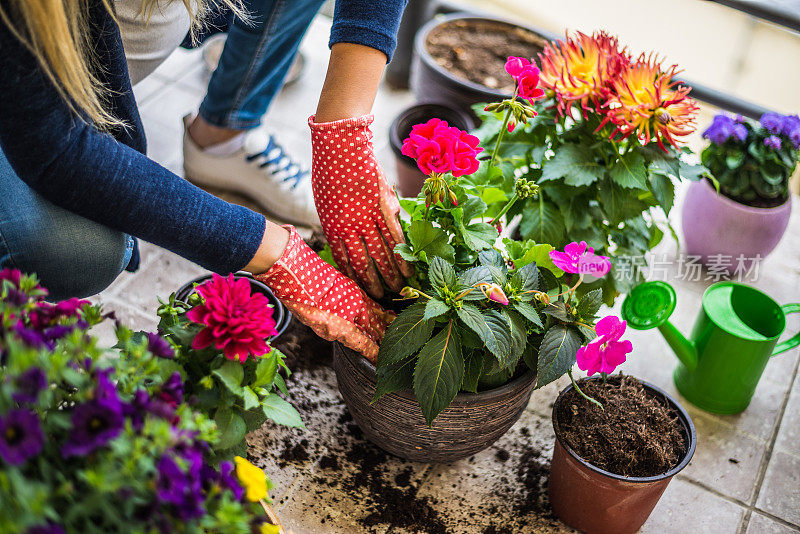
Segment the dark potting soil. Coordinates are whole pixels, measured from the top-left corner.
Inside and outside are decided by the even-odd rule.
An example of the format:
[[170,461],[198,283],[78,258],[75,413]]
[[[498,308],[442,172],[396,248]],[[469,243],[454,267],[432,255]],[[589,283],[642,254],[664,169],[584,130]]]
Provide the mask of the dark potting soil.
[[320,367],[332,367],[332,344],[316,335],[311,329],[300,322],[294,315],[285,332],[274,342],[274,346],[286,355],[285,363],[292,372],[303,370],[313,370]]
[[557,415],[561,437],[579,456],[596,467],[619,475],[640,477],[655,476],[665,473],[677,464],[686,452],[688,444],[677,413],[660,397],[647,391],[639,381],[633,377],[620,375],[608,378],[606,385],[600,380],[582,380],[578,383],[584,393],[602,403],[603,409],[581,397],[574,389],[566,393],[559,405]]
[[490,88],[510,94],[514,91],[513,79],[503,69],[508,56],[513,56],[538,59],[537,54],[541,52],[547,41],[531,31],[497,22],[476,20],[455,20],[441,25],[430,32],[426,44],[428,51],[438,64],[456,76]]

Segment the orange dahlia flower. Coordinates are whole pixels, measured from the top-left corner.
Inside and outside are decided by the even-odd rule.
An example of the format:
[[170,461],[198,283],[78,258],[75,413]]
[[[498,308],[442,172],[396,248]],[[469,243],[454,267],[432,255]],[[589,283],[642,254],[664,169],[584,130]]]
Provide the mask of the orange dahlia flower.
[[541,64],[540,83],[555,94],[558,104],[558,110],[563,116],[573,104],[579,103],[585,117],[588,108],[599,112],[609,95],[614,78],[631,61],[626,49],[620,50],[617,38],[601,31],[590,36],[580,32],[554,43],[548,43],[540,57]]
[[613,82],[613,89],[607,103],[607,116],[603,124],[610,122],[617,126],[610,136],[625,138],[634,134],[647,145],[653,138],[665,152],[664,141],[677,147],[678,143],[676,138],[691,134],[695,129],[695,119],[699,108],[694,100],[688,97],[691,87],[680,85],[680,81],[673,81],[677,68],[676,64],[664,70],[656,57],[643,55],[634,63],[627,65]]

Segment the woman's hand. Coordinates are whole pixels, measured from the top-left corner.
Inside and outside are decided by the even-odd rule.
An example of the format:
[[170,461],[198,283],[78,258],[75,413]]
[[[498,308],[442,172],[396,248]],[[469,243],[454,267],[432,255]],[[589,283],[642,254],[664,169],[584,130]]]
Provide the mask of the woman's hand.
[[393,252],[396,244],[405,242],[398,218],[399,204],[395,195],[388,186],[382,170],[374,155],[369,125],[373,122],[372,114],[361,117],[317,124],[313,115],[309,120],[312,136],[312,188],[322,227],[338,266],[353,279],[359,282],[372,297],[379,298],[385,294],[381,280],[392,290],[399,291],[403,285],[403,277],[413,275],[412,267]]
[[265,272],[254,277],[269,286],[277,297],[299,320],[313,329],[319,336],[331,341],[336,340],[361,353],[371,361],[376,362],[378,347],[387,326],[394,317],[394,313],[386,311],[364,294],[358,286],[320,258],[315,252],[308,247],[292,226],[285,226],[289,231],[288,243],[277,261]]

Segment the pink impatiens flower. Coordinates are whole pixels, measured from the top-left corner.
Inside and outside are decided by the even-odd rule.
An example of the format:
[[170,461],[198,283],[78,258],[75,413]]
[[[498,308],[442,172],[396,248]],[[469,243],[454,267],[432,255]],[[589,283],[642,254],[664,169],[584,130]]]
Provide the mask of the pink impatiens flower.
[[578,366],[581,370],[586,371],[588,376],[598,373],[610,374],[621,364],[626,361],[626,355],[633,350],[632,343],[628,340],[619,341],[626,329],[626,321],[622,320],[615,316],[607,316],[596,323],[595,330],[598,336],[577,351],[576,358]]
[[196,336],[192,344],[192,349],[201,350],[212,345],[223,352],[226,358],[245,362],[250,354],[257,358],[272,350],[265,340],[277,334],[273,311],[266,296],[260,293],[251,293],[251,286],[248,280],[244,278],[235,279],[233,274],[223,277],[213,273],[212,280],[197,287],[196,291],[204,298],[204,303],[193,308],[187,312],[187,319],[206,326]]
[[609,272],[611,265],[610,261],[608,257],[594,254],[594,247],[587,247],[585,240],[579,243],[575,242],[566,245],[563,252],[553,250],[549,252],[550,258],[557,267],[564,271],[569,273],[588,274],[598,277],[602,277]]

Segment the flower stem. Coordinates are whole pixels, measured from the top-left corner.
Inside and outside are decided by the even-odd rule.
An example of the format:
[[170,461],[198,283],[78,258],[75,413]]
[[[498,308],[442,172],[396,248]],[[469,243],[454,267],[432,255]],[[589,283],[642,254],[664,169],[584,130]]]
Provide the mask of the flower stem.
[[597,405],[600,409],[604,411],[603,405],[598,401],[588,396],[582,391],[573,377],[571,369],[567,371],[574,388],[580,395],[588,401],[593,403]]
[[515,192],[511,199],[507,203],[497,215],[491,220],[489,224],[494,225],[515,203],[519,198],[518,192]]
[[[492,155],[491,159],[489,161],[490,166],[494,166],[496,158],[498,154],[501,141],[507,129],[507,126],[513,109],[512,105],[509,105],[504,119],[503,124],[498,136]],[[511,104],[515,102],[517,95],[518,85],[515,89],[511,100]]]

